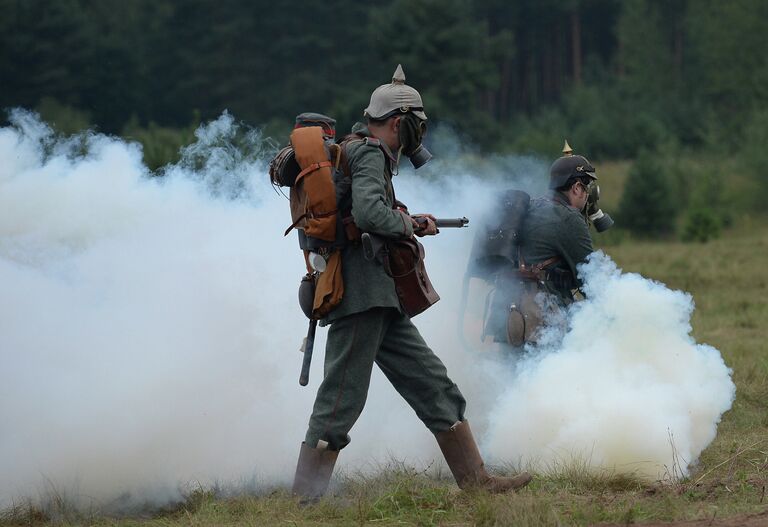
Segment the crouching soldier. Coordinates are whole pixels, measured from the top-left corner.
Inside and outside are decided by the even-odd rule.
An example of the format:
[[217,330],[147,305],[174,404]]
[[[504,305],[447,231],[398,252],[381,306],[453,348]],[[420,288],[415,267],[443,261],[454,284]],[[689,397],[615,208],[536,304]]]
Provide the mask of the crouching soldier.
[[577,274],[577,266],[586,261],[588,255],[594,251],[589,228],[590,221],[600,233],[609,228],[614,221],[597,206],[599,191],[595,169],[586,157],[574,154],[567,142],[562,155],[550,167],[549,193],[542,197],[531,200],[522,230],[520,253],[521,270],[531,272],[547,292],[554,294],[565,304],[571,303],[581,284]]
[[484,226],[477,233],[465,279],[463,301],[466,306],[469,278],[481,278],[493,288],[487,300],[481,339],[501,344],[503,350],[522,351],[525,345],[540,342],[545,327],[564,329],[565,319],[564,307],[582,296],[577,268],[594,251],[589,226],[593,224],[599,233],[613,226],[613,220],[598,207],[599,189],[594,167],[584,156],[574,154],[566,142],[563,155],[550,166],[549,191],[544,196],[532,199],[526,192],[514,189],[503,192],[495,206],[490,207]]

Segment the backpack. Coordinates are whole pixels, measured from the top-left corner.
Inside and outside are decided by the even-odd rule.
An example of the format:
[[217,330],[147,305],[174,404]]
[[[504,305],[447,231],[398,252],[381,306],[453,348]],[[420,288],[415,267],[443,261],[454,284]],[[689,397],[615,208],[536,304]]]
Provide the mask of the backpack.
[[[342,279],[340,249],[351,239],[360,235],[351,221],[350,211],[340,211],[340,205],[351,190],[351,182],[348,164],[345,159],[345,145],[356,137],[348,137],[340,144],[335,143],[335,120],[325,115],[314,113],[304,113],[297,116],[295,126],[290,136],[290,144],[281,150],[270,163],[269,172],[273,186],[288,187],[292,223],[285,231],[284,236],[296,228],[300,248],[304,253],[307,275],[301,284],[304,290],[300,296],[305,304],[312,298],[312,305],[301,305],[303,311],[312,319],[321,319],[341,302],[344,288]],[[307,293],[308,283],[312,283],[313,291]]]
[[[532,200],[528,194],[520,190],[512,189],[504,192],[494,207],[490,209],[475,237],[463,285],[460,315],[463,319],[467,301],[470,278],[479,278],[492,287],[486,299],[483,320],[482,341],[489,337],[494,342],[504,342],[516,347],[535,340],[536,329],[540,326],[542,317],[535,299],[539,287],[535,274],[526,269],[520,253],[522,230]],[[466,343],[462,332],[461,339]]]
[[519,252],[521,232],[530,204],[531,199],[528,193],[518,190],[512,189],[504,192],[496,204],[488,213],[475,237],[470,255],[467,273],[471,278],[479,278],[489,282],[493,280],[497,272],[502,269],[519,267]]
[[340,161],[340,146],[333,143],[335,120],[319,114],[302,114],[297,117],[295,127],[290,136],[290,144],[282,149],[271,162],[269,171],[272,185],[290,188],[291,225],[285,230],[285,235],[295,228],[300,231],[299,242],[301,250],[313,251],[332,246],[337,236],[337,199],[334,181],[334,173]]

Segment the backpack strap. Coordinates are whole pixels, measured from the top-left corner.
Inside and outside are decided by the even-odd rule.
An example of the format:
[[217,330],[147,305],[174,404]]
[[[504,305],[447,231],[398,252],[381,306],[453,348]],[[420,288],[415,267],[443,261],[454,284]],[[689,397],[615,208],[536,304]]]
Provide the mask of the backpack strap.
[[[344,137],[338,145],[340,147],[336,163],[336,167],[341,169],[342,173],[347,180],[351,181],[352,177],[352,173],[349,161],[348,149],[351,144],[356,143],[361,143],[381,150],[387,159],[387,153],[381,140],[377,138],[353,133]],[[356,243],[361,240],[362,232],[354,222],[350,209],[340,211],[347,239]],[[394,188],[392,190],[394,197]]]
[[356,142],[362,142],[364,138],[356,134],[350,134],[345,136],[339,144],[340,150],[339,155],[340,163],[338,163],[341,167],[344,177],[351,180],[352,175],[349,163],[348,148],[351,143]]
[[316,162],[309,165],[300,172],[296,178],[296,184],[306,175],[319,169],[325,167],[333,167],[334,164],[330,161],[324,161],[320,162]]

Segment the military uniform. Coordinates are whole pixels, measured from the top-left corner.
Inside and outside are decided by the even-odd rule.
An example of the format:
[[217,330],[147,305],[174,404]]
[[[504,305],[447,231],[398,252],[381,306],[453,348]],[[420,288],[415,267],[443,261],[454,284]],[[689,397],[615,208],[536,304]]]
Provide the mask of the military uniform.
[[558,261],[547,268],[547,279],[543,282],[547,291],[558,295],[566,302],[570,302],[572,298],[571,290],[577,288],[581,285],[577,277],[577,265],[584,262],[589,254],[593,252],[592,240],[589,231],[589,227],[583,214],[578,210],[570,205],[566,197],[560,192],[554,191],[548,196],[535,199],[531,201],[522,232],[520,253],[525,265],[529,267],[556,257]]
[[[494,493],[524,487],[532,477],[525,472],[513,478],[495,477],[487,473],[468,424],[464,419],[465,400],[458,388],[450,379],[443,364],[426,344],[408,316],[402,311],[393,280],[377,260],[366,260],[360,243],[351,242],[343,248],[341,257],[344,292],[341,302],[322,322],[330,325],[326,348],[324,379],[318,390],[308,429],[300,450],[292,492],[300,496],[316,499],[325,492],[338,454],[350,441],[348,433],[364,408],[374,362],[435,436],[459,487],[479,486]],[[351,179],[351,192],[339,200],[338,210],[350,210],[357,229],[391,239],[406,238],[414,235],[411,218],[396,208],[392,179],[399,158],[363,124],[352,129],[359,139],[344,143]],[[390,138],[396,133],[400,151],[417,169],[429,160],[432,154],[421,144],[427,121],[420,94],[406,83],[402,69],[399,65],[390,83],[380,86],[374,91],[365,114],[369,120],[378,124],[380,132]]]
[[[408,316],[402,312],[392,279],[377,260],[365,260],[361,244],[353,243],[342,249],[342,268],[345,290],[341,303],[328,316],[324,323],[330,323],[326,348],[324,380],[319,387],[305,442],[312,446],[323,440],[333,450],[339,450],[349,443],[348,433],[363,409],[369,385],[373,364],[377,364],[430,430],[435,433],[444,431],[463,418],[465,401],[457,386],[448,378],[444,365],[426,344]],[[367,140],[351,142],[347,151],[352,178],[351,197],[351,211],[355,224],[362,230],[389,238],[410,237],[414,233],[409,217],[394,208],[394,193],[391,180],[396,159],[385,145],[374,139],[366,127],[359,123],[352,131]]]

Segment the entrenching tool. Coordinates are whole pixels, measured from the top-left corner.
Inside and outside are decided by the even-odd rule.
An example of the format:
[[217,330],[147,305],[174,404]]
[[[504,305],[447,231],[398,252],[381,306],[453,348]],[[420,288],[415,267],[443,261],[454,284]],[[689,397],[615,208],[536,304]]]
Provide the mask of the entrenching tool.
[[313,351],[315,336],[317,325],[317,320],[310,320],[307,335],[304,340],[300,349],[303,353],[303,359],[299,382],[300,386],[306,386],[309,381],[309,375]]

